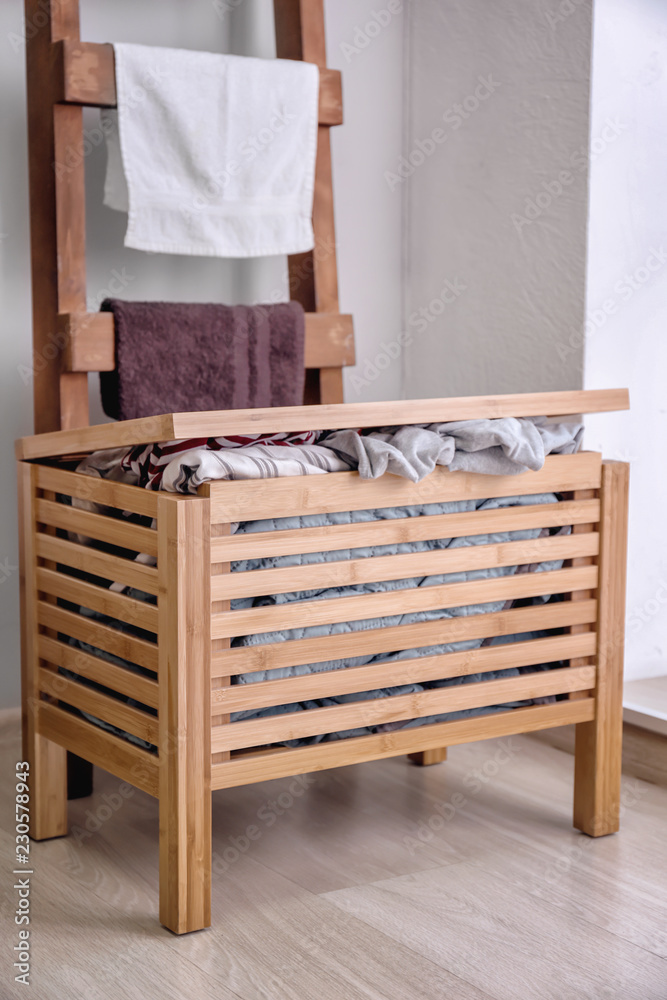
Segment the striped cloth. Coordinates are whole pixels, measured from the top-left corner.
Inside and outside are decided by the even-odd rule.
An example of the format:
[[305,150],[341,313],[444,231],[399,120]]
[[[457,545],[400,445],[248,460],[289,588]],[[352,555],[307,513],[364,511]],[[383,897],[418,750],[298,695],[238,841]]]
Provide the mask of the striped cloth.
[[255,479],[346,470],[351,466],[329,449],[317,446],[315,442],[320,435],[317,431],[192,439],[135,446],[121,458],[120,469],[134,478],[137,484],[148,489],[165,489],[172,492],[196,492],[197,486],[208,479]]

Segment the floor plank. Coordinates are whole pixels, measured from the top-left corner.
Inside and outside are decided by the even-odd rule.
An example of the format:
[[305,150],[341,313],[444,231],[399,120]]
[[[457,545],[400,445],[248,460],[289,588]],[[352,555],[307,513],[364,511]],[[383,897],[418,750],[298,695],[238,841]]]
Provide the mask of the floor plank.
[[[667,799],[664,790],[632,778],[623,778],[621,834],[594,840],[570,828],[571,760],[543,745],[530,746],[527,740],[523,745],[531,752],[513,762],[513,770],[500,773],[476,794],[470,779],[479,769],[460,773],[450,766],[444,804],[449,805],[465,795],[465,804],[454,813],[452,809],[436,811],[432,803],[439,801],[426,795],[423,808],[415,817],[415,826],[431,847],[437,842],[451,854],[509,882],[513,890],[524,891],[662,957],[667,957],[667,844],[664,833]],[[408,847],[418,853],[422,842],[417,832]],[[429,818],[438,820],[435,831],[428,827]]]
[[[626,776],[622,833],[595,842],[571,829],[572,761],[570,754],[528,736],[452,748],[446,764],[419,769],[402,757],[314,775],[309,779],[287,779],[214,794],[213,929],[178,939],[157,923],[157,802],[138,790],[124,799],[117,778],[96,769],[95,795],[69,804],[70,837],[31,846],[34,866],[33,924],[35,994],[50,1000],[217,997],[221,1000],[434,1000],[449,996],[462,1000],[583,1000],[664,1000],[667,995],[667,849],[664,836],[667,790]],[[14,763],[20,754],[17,716],[0,716],[0,796],[10,801]],[[14,840],[10,811],[0,813],[0,845],[5,856]],[[14,934],[10,892],[2,905],[3,928]],[[2,987],[2,998],[25,995]]]
[[[439,846],[411,855],[404,849],[403,840],[411,830],[411,817],[422,801],[423,770],[409,763],[406,758],[398,758],[398,767],[386,760],[380,769],[375,762],[304,776],[307,789],[288,779],[213,794],[213,824],[220,842],[231,847],[244,837],[248,825],[254,826],[256,839],[252,845],[252,857],[315,894],[456,862],[460,858]],[[446,778],[446,772],[441,770],[438,777],[441,784]]]
[[[35,866],[31,881],[30,943],[31,955],[30,983],[36,996],[50,1000],[135,1000],[139,997],[179,1000],[194,997],[210,1000],[238,1000],[237,995],[183,954],[179,954],[157,924],[155,905],[137,907],[138,894],[125,874],[125,898],[116,898],[115,904],[88,889],[62,862],[68,853],[63,846],[71,842],[59,840],[35,845],[31,855]],[[10,890],[5,897],[2,908],[3,944],[8,955],[17,941],[10,899],[15,903]],[[0,994],[4,1000],[14,1000],[27,995],[25,985],[14,983],[8,974],[11,962],[6,962]],[[0,835],[3,858],[9,857],[13,840],[3,831]],[[131,904],[126,908],[119,908],[126,900]]]
[[485,871],[480,879],[480,867],[469,862],[330,893],[325,897],[350,916],[363,920],[430,961],[468,979],[500,1000],[539,997],[543,1000],[665,1000],[667,981],[667,964],[661,959],[601,929],[595,929],[576,915],[510,886],[507,880]]
[[[97,996],[89,987],[89,963],[99,963],[102,997],[126,997],[123,976],[129,980],[138,973],[155,992],[136,993],[131,996],[172,997],[161,989],[163,978],[174,985],[179,998],[218,996],[223,1000],[237,996],[245,1000],[302,1000],[305,996],[331,1000],[421,1000],[450,995],[466,1000],[493,1000],[489,995],[410,951],[361,921],[350,920],[339,909],[243,853],[229,854],[231,829],[238,845],[243,833],[234,823],[216,831],[213,848],[218,871],[214,876],[213,929],[176,939],[157,924],[157,809],[154,800],[138,791],[108,816],[121,783],[96,768],[94,797],[69,803],[70,837],[33,845],[31,855],[35,866],[34,939],[62,949],[66,935],[76,936],[77,944],[67,977],[35,974],[36,980],[48,986],[48,1000]],[[282,794],[284,781],[264,785],[262,802]],[[192,990],[184,988],[184,982],[194,969]],[[121,977],[107,976],[110,962]],[[107,934],[102,945],[99,940],[100,929]],[[254,814],[243,816],[247,824]]]

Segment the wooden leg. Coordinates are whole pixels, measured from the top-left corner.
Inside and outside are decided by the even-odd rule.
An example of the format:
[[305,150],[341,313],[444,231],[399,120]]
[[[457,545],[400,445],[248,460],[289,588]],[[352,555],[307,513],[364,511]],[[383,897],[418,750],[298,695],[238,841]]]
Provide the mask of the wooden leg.
[[160,893],[160,922],[177,935],[210,926],[211,856],[211,776],[210,584],[209,503],[207,499],[161,495],[158,502],[159,642],[159,709],[160,731],[159,759]]
[[414,753],[408,755],[410,760],[420,766],[428,766],[440,763],[447,759],[447,747],[443,748],[436,748]]
[[28,780],[30,799],[29,818],[30,837],[36,841],[67,835],[67,780],[66,751],[38,733],[39,689],[37,678],[39,665],[36,646],[38,626],[36,616],[37,605],[34,500],[35,496],[34,468],[26,463],[18,463],[19,500],[19,543],[20,567],[22,708],[23,759],[29,766]]
[[629,466],[625,463],[603,463],[601,493],[599,579],[598,595],[599,605],[596,699],[596,716],[593,721],[578,724],[576,728],[575,757],[574,826],[594,838],[613,833],[619,829],[622,734],[622,693],[624,636],[628,485],[629,481]]
[[72,753],[67,753],[67,796],[68,800],[74,800],[90,796],[93,792],[93,765],[88,761]]
[[34,723],[27,721],[24,713],[23,730],[23,758],[29,765],[28,781],[30,798],[29,831],[31,839],[39,841],[67,835],[68,830],[67,807],[67,784],[66,751],[58,745],[36,733]]

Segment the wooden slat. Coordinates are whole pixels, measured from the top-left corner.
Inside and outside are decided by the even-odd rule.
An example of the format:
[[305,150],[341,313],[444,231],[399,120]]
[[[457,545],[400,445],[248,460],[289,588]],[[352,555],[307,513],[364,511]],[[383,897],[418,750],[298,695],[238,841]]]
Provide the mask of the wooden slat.
[[529,706],[495,714],[424,726],[416,729],[402,730],[278,752],[240,756],[212,767],[212,788],[219,789],[394,756],[435,748],[500,737],[575,723],[591,721],[594,714],[594,698],[572,701],[562,701],[552,705]]
[[114,49],[112,44],[75,41],[64,41],[55,46],[53,56],[56,69],[56,97],[59,102],[101,107],[115,107],[117,102],[116,90]]
[[38,604],[38,618],[39,624],[57,631],[157,673],[158,669],[158,652],[155,644],[134,637],[85,617],[41,601]]
[[598,453],[583,452],[578,454],[548,456],[541,471],[509,476],[498,476],[449,471],[439,466],[418,484],[389,474],[373,480],[362,479],[357,472],[342,472],[312,477],[295,477],[250,481],[211,482],[201,487],[201,494],[211,496],[212,521],[245,520],[314,513],[359,510],[498,497],[503,497],[599,486],[601,458]]
[[158,613],[156,605],[140,601],[44,567],[37,567],[37,590],[133,625],[157,635],[158,623]]
[[[339,312],[335,223],[334,218],[330,129],[321,123],[318,134],[312,219],[315,241],[314,249],[304,254],[292,255],[288,259],[290,298],[300,301],[307,312]],[[326,66],[326,50],[323,0],[274,0],[274,20],[276,27],[276,49],[278,57],[302,60],[317,64],[323,73]],[[304,401],[308,403],[327,404],[344,402],[341,367],[321,367],[319,372],[312,371],[307,373]]]
[[160,803],[159,814],[160,922],[176,934],[196,930],[210,925],[211,836],[210,651],[209,625],[210,605],[210,514],[206,500],[160,494],[158,511],[160,594],[158,600],[160,623],[160,688],[159,715]]
[[304,361],[306,369],[320,369],[354,365],[356,360],[355,351],[353,319],[351,315],[329,312],[305,313],[305,356]]
[[597,659],[596,714],[595,719],[577,727],[575,745],[574,826],[591,836],[607,835],[618,830],[620,818],[623,678],[625,627],[625,603],[628,513],[629,464],[620,462],[606,462],[603,466],[601,497],[601,539],[599,593],[599,635]]
[[320,127],[328,127],[342,125],[344,120],[343,110],[342,77],[340,71],[320,66],[320,83],[318,117],[318,123]]
[[[284,432],[439,422],[512,416],[567,415],[629,409],[628,389],[605,389],[450,398],[331,404],[172,414],[102,424],[22,438],[16,444],[17,458],[30,460],[48,456],[69,454],[144,443],[202,437],[273,432],[278,429]],[[586,487],[577,483],[572,489]]]
[[212,538],[211,547],[212,563],[304,553],[352,549],[370,545],[380,545],[449,538],[540,528],[546,528],[597,522],[599,515],[599,500],[587,500],[522,506],[439,515],[430,515],[308,528],[248,533]]
[[[64,340],[63,355],[63,367],[65,371],[80,372],[93,372],[112,371],[116,368],[114,323],[112,313],[69,313],[59,316],[58,329]],[[333,366],[349,366],[355,363],[353,316],[329,313],[305,313],[305,368],[312,369]]]
[[79,41],[78,0],[25,0],[31,250],[33,337],[32,369],[23,384],[31,381],[34,393],[34,417],[36,433],[83,427],[88,423],[88,381],[86,375],[61,372],[60,347],[56,327],[57,314],[86,309],[85,222],[85,189],[82,108],[73,106],[54,105],[56,94],[53,70],[53,48],[60,40]]
[[[213,422],[209,414],[198,422],[198,433],[192,434],[193,424],[189,422],[187,433],[181,433],[181,421],[175,420],[174,413],[79,428],[75,431],[56,431],[17,439],[15,446],[16,457],[20,460],[31,460],[52,456],[58,456],[158,441],[168,441],[193,437],[228,436],[240,433],[239,427],[246,427],[245,433],[263,433],[257,418],[265,411],[259,410],[217,411]],[[307,428],[292,428],[285,426],[281,408],[272,408],[271,433],[278,426],[286,430]],[[316,410],[319,414],[321,407],[302,407],[303,421],[308,423],[308,411]],[[229,421],[222,418],[222,412],[230,415]],[[324,419],[317,419],[316,424],[325,423]],[[240,422],[237,414],[245,414]],[[228,428],[222,431],[223,423]]]
[[[228,537],[231,530],[231,524],[217,524],[211,526],[211,544],[215,538],[223,536]],[[212,656],[223,650],[229,649],[231,644],[230,639],[216,639],[211,641],[211,652]],[[227,724],[231,720],[228,714],[214,713],[211,719],[211,726]],[[211,684],[212,689],[225,688],[230,684],[230,677],[217,677],[212,679]],[[215,575],[230,571],[230,563],[211,563],[211,573]],[[211,604],[211,612],[215,613],[230,610],[230,601],[218,601]],[[229,758],[229,751],[212,755],[212,763],[219,763]]]
[[599,536],[593,532],[584,535],[575,535],[471,546],[390,556],[379,556],[317,564],[221,575],[212,577],[211,594],[212,600],[258,596],[385,581],[427,577],[438,574],[473,571],[484,568],[516,566],[566,559],[575,556],[595,556],[599,549]]
[[112,314],[104,312],[92,313],[80,313],[59,314],[58,321],[58,331],[64,341],[62,358],[63,370],[70,372],[104,372],[116,370],[114,326]]
[[[315,307],[317,312],[335,313],[339,311],[337,262],[335,249],[336,241],[334,218],[332,164],[330,128],[319,126],[318,133],[318,140],[315,170],[315,186],[313,204],[313,226],[316,248],[323,245],[329,248],[326,254],[313,253],[313,266],[315,282]],[[343,403],[342,392],[338,398],[322,399],[322,404]]]
[[575,656],[592,655],[596,649],[596,634],[589,632],[581,635],[555,636],[549,638],[502,644],[463,651],[341,669],[249,684],[237,684],[213,690],[211,696],[213,726],[221,724],[215,722],[215,716],[222,711],[229,713],[254,710],[308,700],[331,697],[413,683],[421,683],[449,678],[560,661]]
[[90,714],[103,721],[115,726],[154,745],[158,743],[158,719],[127,704],[48,669],[42,668],[39,672],[39,684],[41,691],[67,704]]
[[47,739],[39,729],[38,710],[40,702],[38,683],[39,661],[36,575],[35,524],[34,508],[36,491],[34,466],[18,463],[19,562],[20,566],[21,648],[22,755],[29,766],[31,802],[29,825],[31,837],[37,841],[67,834],[67,766],[66,755],[61,746]]
[[89,501],[154,518],[157,511],[157,497],[155,493],[138,487],[66,470],[43,466],[36,466],[36,483],[39,488]]
[[326,47],[322,0],[275,0],[274,5],[276,41],[279,58],[310,61],[322,67],[326,62]]
[[469,397],[330,404],[311,407],[298,407],[229,411],[208,414],[198,413],[173,414],[174,438],[189,437],[192,429],[210,425],[214,428],[232,426],[246,429],[248,433],[275,431],[275,416],[279,417],[280,430],[320,430],[349,427],[371,427],[380,424],[390,425],[440,422],[454,420],[492,418],[511,416],[567,415],[629,409],[629,398],[627,389],[585,390]]
[[42,524],[58,528],[131,550],[153,556],[157,556],[157,533],[152,529],[132,524],[120,519],[112,518],[82,510],[48,500],[39,499],[36,505],[37,521]]
[[[213,615],[211,622],[211,637],[216,638],[262,633],[293,628],[362,620],[444,608],[453,608],[502,600],[510,600],[542,595],[551,595],[595,587],[597,583],[597,566],[592,566],[450,584],[331,599],[294,602],[290,604],[262,607]],[[323,648],[328,647],[329,637],[322,637]]]
[[50,740],[137,787],[156,798],[158,794],[158,768],[157,757],[149,752],[86,721],[58,707],[45,702],[39,702],[39,724],[41,732]]
[[136,561],[118,557],[63,539],[38,533],[35,540],[37,557],[85,571],[108,580],[137,588],[151,594],[158,594],[157,568]]
[[[114,51],[112,44],[74,41],[64,41],[58,43],[54,58],[57,70],[57,88],[56,98],[58,102],[88,106],[114,108],[117,104]],[[342,124],[343,118],[341,73],[336,70],[322,68],[320,72],[319,124],[333,126]]]
[[447,747],[440,747],[408,754],[408,758],[420,766],[429,766],[441,763],[447,760]]
[[[586,502],[595,496],[596,491],[590,490],[578,490],[571,494],[573,500],[577,502]],[[596,530],[596,525],[590,522],[577,524],[572,527],[573,534],[587,533]],[[588,565],[594,561],[591,557],[579,556],[572,559],[568,564],[573,566]],[[584,600],[595,596],[592,591],[581,591],[571,595],[571,600]],[[570,666],[582,666],[593,661],[589,658],[580,657],[571,659]],[[591,627],[586,625],[574,625],[570,630],[575,633],[586,631]],[[570,693],[571,698],[583,697],[582,693]]]
[[40,657],[54,666],[62,667],[85,678],[103,685],[127,697],[153,708],[158,709],[158,685],[156,681],[109,662],[99,657],[93,656],[78,648],[53,639],[41,634],[38,638],[38,648]]
[[575,668],[567,667],[506,678],[442,688],[406,695],[398,695],[353,703],[290,713],[233,723],[212,729],[211,751],[231,750],[337,732],[362,727],[422,718],[443,713],[467,710],[577,691],[591,690],[595,683],[595,666]]
[[555,602],[546,605],[411,624],[380,628],[331,636],[324,641],[320,637],[229,649],[212,656],[212,677],[223,677],[369,654],[377,654],[423,647],[439,643],[452,643],[465,640],[510,635],[534,630],[564,627],[575,624],[596,622],[597,604],[595,600],[582,602]]
[[579,454],[548,456],[542,470],[514,476],[497,476],[448,471],[440,466],[418,484],[393,475],[371,480],[362,479],[357,472],[332,473],[325,476],[280,478],[254,481],[216,482],[206,484],[201,488],[203,493],[210,495],[213,521],[261,519],[289,514],[296,516],[312,513],[360,510],[441,502],[532,494],[572,488],[599,486],[601,462],[600,454],[584,452]]

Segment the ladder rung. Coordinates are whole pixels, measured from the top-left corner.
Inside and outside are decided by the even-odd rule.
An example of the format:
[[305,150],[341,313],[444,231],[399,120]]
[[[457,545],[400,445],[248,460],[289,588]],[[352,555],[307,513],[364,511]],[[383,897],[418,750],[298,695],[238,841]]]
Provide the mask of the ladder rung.
[[[69,372],[92,372],[113,371],[115,367],[115,342],[113,316],[107,312],[93,313],[63,313],[58,316],[58,331],[63,339],[63,370]],[[332,313],[305,313],[305,367],[313,369],[355,365],[355,356],[353,322],[352,316]]]
[[[110,43],[96,43],[67,40],[54,42],[57,103],[69,103],[101,107],[115,107],[117,102],[116,91],[114,51]],[[320,67],[319,124],[329,126],[342,124],[343,120],[341,72]]]

